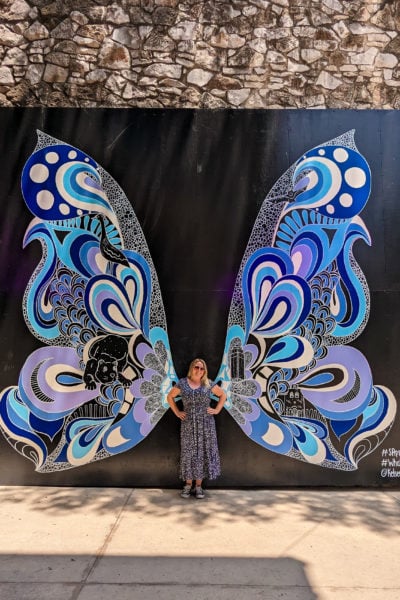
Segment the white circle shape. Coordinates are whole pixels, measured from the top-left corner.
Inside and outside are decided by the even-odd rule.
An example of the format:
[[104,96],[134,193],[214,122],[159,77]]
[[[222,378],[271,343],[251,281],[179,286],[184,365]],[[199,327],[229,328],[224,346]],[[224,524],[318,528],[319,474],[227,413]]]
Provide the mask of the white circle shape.
[[84,160],[85,162],[89,162],[89,158],[87,156]]
[[346,193],[344,193],[339,197],[339,201],[342,206],[345,207],[350,207],[353,203],[353,198],[350,194]]
[[333,154],[334,158],[337,162],[342,163],[348,160],[349,156],[348,152],[343,148],[338,148],[334,150]]
[[77,212],[77,213],[80,217],[83,213],[82,209],[78,209]]
[[318,154],[323,156],[324,154],[325,156],[325,150],[323,149],[319,149]]
[[68,154],[68,158],[73,159],[75,159],[77,156],[77,152],[75,150],[71,150]]
[[327,212],[330,214],[334,214],[335,210],[334,206],[332,204],[328,204],[326,208]]
[[45,156],[46,161],[50,164],[54,164],[58,162],[59,158],[59,157],[58,153],[54,152],[48,152]]
[[68,215],[70,212],[70,208],[68,204],[62,203],[59,205],[59,209],[62,215]]
[[47,166],[39,163],[32,166],[29,172],[29,175],[31,179],[34,183],[42,183],[46,181],[48,179],[49,175],[49,170]]
[[37,203],[39,207],[43,210],[49,210],[53,207],[54,203],[54,196],[50,191],[46,190],[43,190],[39,191],[36,197]]
[[357,167],[353,167],[345,171],[344,178],[348,185],[353,188],[360,188],[364,186],[366,182],[366,174],[361,168]]
[[284,438],[283,432],[278,426],[271,422],[268,427],[262,438],[264,441],[273,446],[279,446],[283,442]]

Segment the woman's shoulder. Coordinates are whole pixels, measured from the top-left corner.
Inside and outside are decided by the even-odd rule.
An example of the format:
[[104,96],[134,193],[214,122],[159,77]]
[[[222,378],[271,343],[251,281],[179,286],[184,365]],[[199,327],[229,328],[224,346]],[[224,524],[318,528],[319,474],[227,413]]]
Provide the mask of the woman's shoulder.
[[180,390],[182,388],[180,387],[187,385],[187,379],[188,378],[184,377],[180,379],[179,379],[176,385]]

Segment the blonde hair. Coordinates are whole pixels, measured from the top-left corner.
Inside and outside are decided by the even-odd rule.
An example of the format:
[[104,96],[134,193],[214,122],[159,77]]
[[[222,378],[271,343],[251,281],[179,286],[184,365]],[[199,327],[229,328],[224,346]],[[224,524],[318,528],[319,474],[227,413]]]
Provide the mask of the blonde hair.
[[199,362],[201,362],[203,367],[204,367],[204,371],[201,380],[201,384],[204,386],[209,387],[210,383],[208,377],[208,371],[207,366],[205,362],[202,358],[196,358],[191,361],[191,362],[189,366],[187,377],[191,379],[195,364]]

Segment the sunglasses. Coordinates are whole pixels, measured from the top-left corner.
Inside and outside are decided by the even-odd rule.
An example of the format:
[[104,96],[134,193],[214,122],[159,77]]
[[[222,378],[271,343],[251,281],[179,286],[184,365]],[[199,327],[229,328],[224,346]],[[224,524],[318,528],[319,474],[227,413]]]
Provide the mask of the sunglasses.
[[196,366],[198,365],[194,366],[194,369],[199,369],[197,370],[205,371],[205,368],[201,366]]

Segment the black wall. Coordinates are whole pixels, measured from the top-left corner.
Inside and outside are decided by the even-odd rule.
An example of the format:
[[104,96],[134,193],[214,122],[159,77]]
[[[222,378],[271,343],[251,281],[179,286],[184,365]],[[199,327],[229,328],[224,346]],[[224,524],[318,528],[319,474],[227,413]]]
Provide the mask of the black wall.
[[[20,178],[23,165],[36,146],[36,128],[86,151],[115,178],[130,200],[144,232],[158,275],[163,297],[175,367],[179,376],[185,375],[190,358],[200,355],[207,360],[211,377],[216,375],[221,360],[233,285],[252,227],[266,194],[282,173],[304,152],[353,128],[357,146],[372,170],[372,193],[362,216],[372,237],[372,249],[360,242],[355,247],[355,255],[367,279],[371,295],[371,315],[366,329],[352,345],[360,349],[369,361],[375,383],[387,386],[400,398],[398,357],[400,280],[399,254],[400,246],[400,165],[398,154],[400,116],[397,111],[237,111],[54,109],[4,109],[0,110],[1,185],[0,190],[0,389],[16,384],[25,358],[40,344],[29,332],[22,318],[22,296],[41,255],[40,244],[32,244],[22,251],[22,237],[31,218],[20,193]],[[399,486],[400,478],[381,478],[382,449],[400,448],[399,416],[383,445],[361,462],[357,472],[330,471],[270,453],[248,439],[224,410],[217,418],[223,474],[213,486]],[[16,453],[4,439],[0,439],[0,484],[147,486],[175,486],[177,482],[179,447],[179,423],[169,410],[147,439],[127,454],[59,473],[35,474],[33,464]]]

